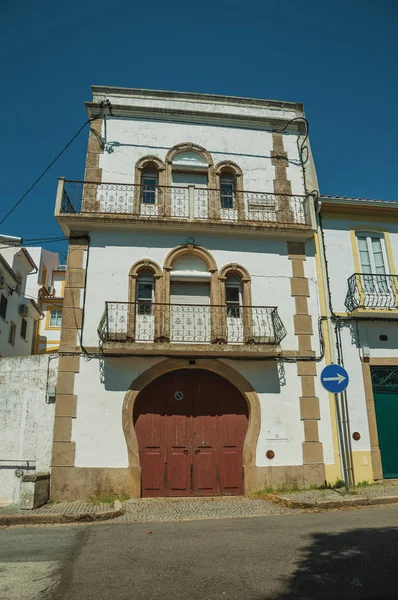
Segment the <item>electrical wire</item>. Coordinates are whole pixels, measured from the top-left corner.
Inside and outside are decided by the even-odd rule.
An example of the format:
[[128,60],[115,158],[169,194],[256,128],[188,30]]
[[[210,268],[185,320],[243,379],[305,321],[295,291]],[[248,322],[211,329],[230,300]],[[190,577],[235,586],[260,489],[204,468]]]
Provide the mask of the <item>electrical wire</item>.
[[89,119],[81,126],[77,132],[63,148],[57,155],[54,159],[46,168],[13,206],[0,222],[1,226],[6,220],[39,182],[50,169],[58,160],[62,155],[69,147],[79,135],[86,125],[99,118],[102,117],[104,104],[105,103],[101,102],[100,107],[100,113]]

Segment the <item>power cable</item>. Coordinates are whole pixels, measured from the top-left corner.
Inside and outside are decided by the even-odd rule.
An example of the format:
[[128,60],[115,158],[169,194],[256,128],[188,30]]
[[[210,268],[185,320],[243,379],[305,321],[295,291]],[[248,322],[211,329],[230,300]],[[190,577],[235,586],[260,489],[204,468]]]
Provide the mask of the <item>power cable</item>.
[[62,155],[78,136],[85,127],[88,124],[102,116],[104,104],[105,103],[101,102],[99,114],[87,120],[80,128],[77,132],[58,154],[55,158],[46,168],[41,174],[33,183],[28,189],[3,218],[0,222],[1,226],[5,221],[25,198],[30,192],[44,176],[55,163]]

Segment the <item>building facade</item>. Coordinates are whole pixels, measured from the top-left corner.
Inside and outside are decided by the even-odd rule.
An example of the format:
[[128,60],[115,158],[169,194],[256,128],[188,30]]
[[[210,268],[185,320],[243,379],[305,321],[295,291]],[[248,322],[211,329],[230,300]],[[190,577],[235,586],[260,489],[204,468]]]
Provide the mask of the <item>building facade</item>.
[[93,87],[93,101],[86,104],[91,121],[84,182],[59,180],[55,215],[63,231],[70,238],[65,289],[54,432],[51,485],[53,499],[70,499],[102,492],[125,492],[132,496],[174,496],[243,494],[269,486],[322,483],[340,460],[334,437],[333,408],[317,377],[324,364],[321,297],[318,289],[322,266],[317,253],[318,239],[314,195],[317,185],[305,124],[303,108],[300,104],[194,94]]
[[29,296],[26,288],[29,275],[37,272],[37,267],[31,255],[25,248],[18,245],[0,244],[0,357],[25,356],[33,353],[37,324],[41,316],[40,308],[34,297]]
[[58,253],[48,251],[40,247],[27,248],[37,264],[37,272],[30,274],[27,281],[27,292],[32,297],[36,298],[42,314],[37,326],[34,350],[34,354],[53,353],[57,352],[59,348],[62,319],[63,300],[66,271],[66,266],[60,264]]
[[[331,327],[324,334],[332,342],[330,351],[326,343],[329,362],[339,362],[344,365],[349,374],[351,382],[341,400],[341,406],[344,440],[342,445],[351,482],[393,479],[398,477],[398,446],[396,432],[398,412],[398,294],[396,267],[398,259],[398,203],[359,199],[321,197],[319,206],[324,244],[320,243],[319,252],[327,267],[326,276],[323,282],[327,287],[319,290],[324,298],[322,309]],[[335,471],[330,470],[330,478],[336,478],[339,473],[339,462],[335,460]],[[334,401],[330,398],[332,414]],[[337,441],[337,428],[333,433]]]

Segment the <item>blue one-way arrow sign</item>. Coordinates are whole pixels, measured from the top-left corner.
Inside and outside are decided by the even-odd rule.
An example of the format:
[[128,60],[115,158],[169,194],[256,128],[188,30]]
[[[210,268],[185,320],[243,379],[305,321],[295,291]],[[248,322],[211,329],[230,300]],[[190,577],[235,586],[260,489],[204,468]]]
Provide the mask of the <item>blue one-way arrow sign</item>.
[[321,382],[324,388],[328,391],[335,394],[339,393],[343,391],[347,388],[349,381],[349,377],[347,371],[341,366],[337,364],[330,364],[323,369],[321,373]]

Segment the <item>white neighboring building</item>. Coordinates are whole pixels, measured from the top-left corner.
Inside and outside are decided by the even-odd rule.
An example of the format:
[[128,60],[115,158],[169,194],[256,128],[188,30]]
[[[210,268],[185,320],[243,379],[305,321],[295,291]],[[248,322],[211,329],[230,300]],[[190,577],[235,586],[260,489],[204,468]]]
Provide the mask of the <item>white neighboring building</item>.
[[26,287],[27,279],[30,273],[37,272],[37,267],[32,257],[26,248],[20,246],[0,245],[0,357],[32,355],[34,346],[36,326],[41,314],[38,304],[35,299],[27,295]]
[[51,446],[54,422],[54,399],[50,394],[55,387],[57,375],[58,356],[35,356],[3,357],[0,362],[0,503],[19,503],[21,483],[24,474],[31,475],[49,473],[51,461]]
[[[312,190],[318,187],[308,142],[308,158],[303,166],[299,152],[305,133],[302,104],[196,94],[93,87],[93,101],[87,104],[89,116],[102,115],[91,123],[84,182],[59,180],[55,217],[66,235],[70,236],[59,363],[51,481],[53,499],[72,499],[102,492],[126,492],[132,496],[238,495],[271,486],[322,483],[339,461],[338,448],[334,447],[332,410],[317,377],[324,364],[318,324],[321,314],[318,280],[322,269],[316,254],[316,222]],[[104,101],[110,101],[111,112],[103,113]]]
[[[398,479],[398,438],[397,433],[398,409],[398,202],[388,202],[365,199],[320,197],[320,210],[325,248],[319,247],[321,259],[327,261],[328,285],[324,277],[324,287],[320,286],[323,313],[332,325],[325,333],[327,340],[332,340],[331,348],[326,344],[328,361],[343,363],[351,379],[346,394],[341,397],[342,417],[346,416],[344,429],[346,460],[352,481]],[[335,469],[331,466],[329,471],[331,479],[340,476],[339,462],[335,460]],[[330,397],[334,435],[337,440],[337,429],[333,406],[335,401]]]

